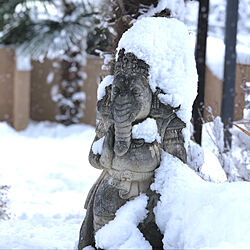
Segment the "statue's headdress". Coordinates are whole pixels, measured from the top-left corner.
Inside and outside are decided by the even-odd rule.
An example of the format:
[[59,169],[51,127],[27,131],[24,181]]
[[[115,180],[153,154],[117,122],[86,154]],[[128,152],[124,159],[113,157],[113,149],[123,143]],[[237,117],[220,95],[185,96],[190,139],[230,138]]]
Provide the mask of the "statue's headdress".
[[123,73],[127,75],[134,75],[139,74],[143,75],[147,78],[149,74],[148,72],[149,70],[149,65],[142,60],[138,59],[133,53],[129,53],[131,52],[125,54],[125,50],[123,49],[122,48],[119,52],[117,61],[115,62],[113,70],[113,74],[116,75],[122,73]]

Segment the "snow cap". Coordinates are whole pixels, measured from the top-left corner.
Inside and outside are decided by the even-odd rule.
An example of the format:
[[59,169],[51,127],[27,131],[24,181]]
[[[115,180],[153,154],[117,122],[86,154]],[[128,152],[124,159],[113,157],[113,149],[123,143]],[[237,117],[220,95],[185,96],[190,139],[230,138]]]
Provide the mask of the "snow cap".
[[117,50],[116,61],[118,58],[118,54],[121,49],[125,49],[125,53],[131,52],[139,59],[144,60],[149,66],[149,83],[153,92],[155,92],[157,87],[165,93],[158,96],[162,103],[171,105],[173,107],[177,107],[181,104],[181,107],[177,114],[185,123],[189,123],[191,118],[192,109],[192,105],[197,93],[197,80],[198,80],[193,50],[192,48],[188,31],[185,25],[180,21],[174,18],[154,17],[147,17],[139,20],[127,31],[123,35],[119,42]]
[[139,19],[143,17],[151,17],[158,13],[159,13],[165,10],[166,9],[170,10],[170,16],[176,18],[180,20],[183,20],[184,18],[185,6],[184,0],[158,0],[158,3],[156,7],[155,8],[152,4],[148,11],[141,16],[140,15]]

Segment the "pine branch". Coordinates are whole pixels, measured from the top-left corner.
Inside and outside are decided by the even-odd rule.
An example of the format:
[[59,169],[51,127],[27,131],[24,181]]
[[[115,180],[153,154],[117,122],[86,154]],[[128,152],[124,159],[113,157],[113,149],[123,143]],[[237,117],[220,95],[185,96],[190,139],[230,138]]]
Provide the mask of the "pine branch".
[[[14,16],[13,20],[6,26],[0,38],[0,43],[7,45],[13,45],[19,48],[25,54],[30,54],[35,59],[46,56],[50,53],[50,58],[53,58],[57,52],[68,50],[78,44],[84,37],[92,24],[92,17],[97,14],[97,13],[91,5],[88,10],[84,4],[84,8],[80,8],[75,5],[71,5],[71,10],[61,18],[47,15],[47,19],[37,19],[31,18],[30,10],[26,10],[24,13]],[[51,55],[53,51],[54,56]],[[30,1],[32,0],[25,0]]]
[[[18,26],[10,28],[0,39],[0,43],[7,45],[14,45],[22,48],[23,52],[27,54],[31,54],[32,57],[37,58],[40,54],[45,57],[49,51],[53,51],[56,53],[57,51],[70,49],[71,46],[78,43],[82,39],[84,34],[89,27],[86,24],[85,26],[76,21],[77,22],[59,22],[51,20],[40,20],[39,23],[35,22],[30,19],[26,19],[21,21]],[[61,43],[57,43],[58,40]]]

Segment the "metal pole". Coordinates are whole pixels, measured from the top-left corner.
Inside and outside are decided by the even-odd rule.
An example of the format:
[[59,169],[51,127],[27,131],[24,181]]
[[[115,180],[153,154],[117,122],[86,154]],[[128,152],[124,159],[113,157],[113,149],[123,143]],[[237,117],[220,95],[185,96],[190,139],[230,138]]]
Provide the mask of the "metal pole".
[[207,34],[208,24],[209,4],[209,0],[199,0],[199,12],[198,25],[197,38],[195,54],[197,70],[198,72],[198,94],[193,106],[193,117],[194,133],[194,137],[195,141],[201,145],[202,129],[202,122],[204,110],[204,104],[205,84],[205,80],[206,58],[206,48]]
[[232,137],[230,131],[229,133],[229,128],[233,126],[231,123],[234,119],[234,107],[235,87],[236,65],[236,45],[237,31],[238,9],[238,0],[227,0],[226,17],[225,45],[224,73],[223,90],[222,102],[221,111],[222,120],[224,124],[224,143],[225,149],[231,147],[231,143]]

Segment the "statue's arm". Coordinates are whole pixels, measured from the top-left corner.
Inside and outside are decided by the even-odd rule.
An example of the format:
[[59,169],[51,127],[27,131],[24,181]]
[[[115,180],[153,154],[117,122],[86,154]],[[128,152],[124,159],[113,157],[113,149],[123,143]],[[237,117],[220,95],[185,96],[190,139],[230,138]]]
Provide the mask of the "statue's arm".
[[181,119],[177,117],[176,112],[179,110],[180,106],[174,108],[169,105],[166,105],[160,102],[158,95],[162,91],[158,89],[153,95],[152,106],[150,115],[157,120],[159,131],[162,138],[162,146],[163,150],[177,157],[185,163],[187,162],[187,158],[186,151],[184,145],[184,139],[182,133],[182,129],[187,126]]
[[182,133],[182,129],[185,127],[185,123],[181,121],[178,117],[175,117],[170,123],[168,127],[165,131],[164,135],[163,144],[163,150],[171,154],[176,157],[177,157],[185,163],[187,162],[187,156],[186,151],[184,145],[184,138]]
[[[96,128],[96,135],[91,147],[89,154],[89,161],[92,166],[99,169],[102,169],[107,166],[106,158],[108,153],[109,157],[112,153],[108,152],[114,149],[111,149],[112,145],[112,139],[109,131],[111,128],[111,124],[112,124],[109,118],[110,112],[110,104],[111,86],[109,86],[105,88],[106,93],[104,97],[100,100],[97,103],[97,118],[99,121]],[[105,136],[101,154],[94,154],[93,150],[92,149],[94,143],[104,136]]]

